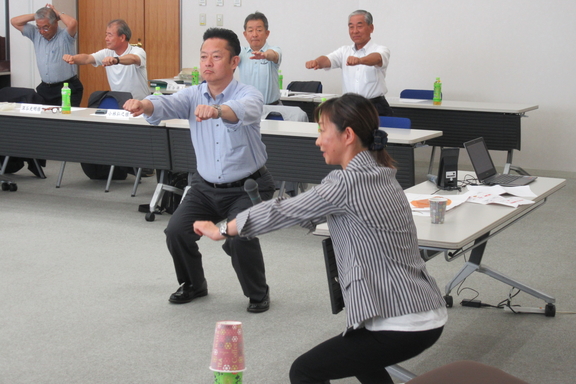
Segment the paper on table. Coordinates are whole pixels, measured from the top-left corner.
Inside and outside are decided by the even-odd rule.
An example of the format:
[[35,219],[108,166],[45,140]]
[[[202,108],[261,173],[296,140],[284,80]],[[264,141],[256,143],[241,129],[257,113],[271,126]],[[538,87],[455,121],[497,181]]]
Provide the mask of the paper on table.
[[447,205],[446,210],[448,211],[458,206],[467,201],[468,197],[468,194],[456,195],[450,195],[446,196],[423,194],[418,194],[406,193],[406,196],[409,202],[411,208],[414,215],[425,216],[429,216],[430,214],[429,199],[433,197],[442,197],[447,198]]
[[[468,186],[469,193],[470,195],[469,202],[481,204],[498,204],[516,208],[520,205],[527,205],[532,204],[535,202],[516,196],[535,197],[529,186],[514,187],[492,186]],[[506,193],[517,195],[515,196],[501,196]]]
[[485,193],[489,192],[494,194],[501,195],[505,193],[510,194],[515,196],[526,197],[536,197],[536,194],[532,192],[530,186],[506,187],[498,185],[492,186],[488,186],[481,185],[477,186],[467,186],[468,191],[475,193]]

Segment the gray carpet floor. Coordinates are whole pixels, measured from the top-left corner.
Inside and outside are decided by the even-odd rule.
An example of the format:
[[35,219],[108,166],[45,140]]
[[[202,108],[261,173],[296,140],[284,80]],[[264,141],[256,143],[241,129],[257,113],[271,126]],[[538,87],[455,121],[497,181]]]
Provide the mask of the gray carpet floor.
[[[155,188],[155,178],[143,179],[136,197],[130,197],[133,179],[113,182],[110,192],[104,193],[104,181],[87,180],[78,164],[68,163],[61,189],[55,188],[59,162],[48,162],[45,181],[35,178],[26,169],[10,176],[18,185],[18,192],[0,192],[0,384],[48,383],[211,383],[213,375],[209,368],[215,323],[223,319],[243,322],[246,362],[244,383],[263,384],[288,383],[288,369],[295,358],[318,343],[343,331],[345,314],[331,315],[320,237],[309,235],[302,228],[289,228],[261,237],[273,303],[270,311],[258,315],[245,312],[247,303],[228,259],[218,243],[201,240],[210,295],[185,305],[170,305],[167,299],[177,287],[170,255],[166,249],[163,231],[171,215],[158,215],[155,222],[146,222],[137,205],[148,203]],[[460,300],[474,298],[495,305],[509,296],[510,288],[482,274],[472,274],[454,294],[454,303],[443,335],[435,346],[401,365],[417,374],[457,360],[473,360],[495,366],[531,383],[562,384],[575,382],[576,283],[574,258],[576,205],[576,180],[570,179],[567,186],[549,198],[548,203],[489,242],[484,261],[492,267],[556,297],[556,317],[530,314],[511,314],[500,309],[461,307]],[[465,261],[461,258],[450,263],[438,256],[427,264],[442,289]],[[545,303],[522,292],[513,299],[514,304],[540,308]],[[356,379],[343,379],[334,383],[357,383]]]

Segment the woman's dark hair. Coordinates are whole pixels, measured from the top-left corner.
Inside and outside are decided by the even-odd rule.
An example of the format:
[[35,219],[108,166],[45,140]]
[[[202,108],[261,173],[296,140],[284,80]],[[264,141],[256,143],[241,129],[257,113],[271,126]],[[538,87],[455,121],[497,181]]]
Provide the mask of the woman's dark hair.
[[352,93],[346,93],[340,97],[330,99],[320,104],[315,110],[314,114],[316,122],[319,122],[320,116],[324,116],[335,125],[339,132],[344,132],[347,126],[352,129],[361,141],[362,145],[372,153],[379,164],[386,167],[394,168],[394,161],[384,148],[387,142],[387,134],[383,131],[379,130],[379,118],[377,110],[369,100],[362,96]]

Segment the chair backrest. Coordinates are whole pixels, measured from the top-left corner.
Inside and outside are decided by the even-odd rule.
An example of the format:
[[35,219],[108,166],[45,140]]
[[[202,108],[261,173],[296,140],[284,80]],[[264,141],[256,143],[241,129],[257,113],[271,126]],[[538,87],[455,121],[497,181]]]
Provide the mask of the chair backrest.
[[277,120],[298,121],[309,122],[308,116],[301,108],[293,106],[273,105],[263,105],[263,111],[262,118],[266,119]]
[[385,116],[379,116],[380,122],[380,127],[397,128],[410,129],[411,127],[411,120],[408,118],[399,117]]
[[16,102],[34,104],[44,104],[45,101],[43,97],[38,94],[35,90],[30,88],[10,87],[0,88],[0,102]]
[[419,99],[432,100],[433,98],[434,91],[432,90],[426,90],[410,89],[406,89],[400,92],[400,98],[415,99]]
[[91,108],[119,109],[121,109],[126,101],[132,98],[132,94],[129,92],[107,91],[94,91],[90,96],[88,102],[88,107]]
[[322,93],[322,85],[320,81],[293,81],[287,85],[287,90],[295,92],[321,93]]

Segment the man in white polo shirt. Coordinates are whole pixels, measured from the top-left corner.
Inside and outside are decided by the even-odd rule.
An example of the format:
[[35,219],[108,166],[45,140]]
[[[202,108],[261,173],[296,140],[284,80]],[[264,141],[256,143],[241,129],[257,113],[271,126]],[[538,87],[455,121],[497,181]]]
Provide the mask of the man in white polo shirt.
[[150,94],[148,80],[146,65],[146,53],[142,48],[130,45],[129,41],[131,37],[131,31],[125,20],[117,19],[110,22],[107,27],[105,40],[107,48],[101,50],[95,53],[91,54],[64,55],[62,59],[70,64],[76,64],[80,65],[91,64],[95,66],[103,65],[106,69],[108,81],[112,91],[130,92],[133,98],[141,100]]

